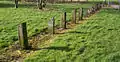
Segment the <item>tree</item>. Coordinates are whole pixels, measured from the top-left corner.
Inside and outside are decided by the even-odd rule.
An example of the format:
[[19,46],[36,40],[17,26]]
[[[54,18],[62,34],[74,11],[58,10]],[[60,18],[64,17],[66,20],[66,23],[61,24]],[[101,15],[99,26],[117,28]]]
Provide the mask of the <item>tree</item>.
[[18,0],[15,0],[15,8],[18,8]]
[[46,6],[46,0],[37,0],[37,5],[38,9],[44,9],[42,8]]
[[37,0],[37,5],[38,9],[42,9],[42,0]]
[[44,0],[43,3],[43,5],[41,6],[46,7],[46,2],[47,4],[46,0]]

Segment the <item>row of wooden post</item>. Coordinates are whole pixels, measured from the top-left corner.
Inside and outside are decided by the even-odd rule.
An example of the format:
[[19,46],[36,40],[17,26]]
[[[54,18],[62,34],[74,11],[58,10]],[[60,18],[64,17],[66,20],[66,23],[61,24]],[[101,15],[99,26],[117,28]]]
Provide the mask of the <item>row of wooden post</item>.
[[[27,31],[26,22],[21,24],[18,26],[18,32],[19,42],[22,49],[28,49],[29,47],[28,42]],[[52,17],[50,21],[48,21],[48,30],[49,34],[53,35],[54,33],[55,35],[55,21],[54,16],[53,19]],[[61,22],[61,28],[66,29],[67,27],[67,20],[66,22],[67,16],[66,18],[67,14],[66,12],[63,12]],[[76,18],[77,20],[77,9],[74,9],[72,13],[72,21],[71,22],[75,24],[77,23]],[[83,19],[83,8],[80,8],[78,12],[78,19],[79,21]],[[100,8],[102,7],[97,5],[93,8],[92,6],[91,10],[92,8],[91,13],[95,12],[94,11],[94,10],[97,11],[98,9],[97,8],[101,9]]]
[[[22,49],[28,49],[29,48],[28,45],[29,47],[28,42],[27,33],[27,29],[26,22],[23,23],[18,26],[18,32],[19,42]],[[48,20],[48,31],[50,35],[51,33],[51,35],[55,34],[55,20],[53,16],[49,22]],[[61,20],[61,28],[66,29],[67,27],[66,28],[67,24],[67,20],[66,22],[67,16],[66,18],[67,14],[66,12],[63,12]],[[73,10],[72,19],[72,23],[76,24],[76,17],[77,9],[75,9]],[[82,7],[79,11],[79,17],[78,15],[80,21],[81,19],[82,21],[83,15],[83,9]]]
[[[48,23],[48,30],[50,34],[55,34],[55,21],[54,16]],[[60,24],[60,28],[65,29],[67,28],[67,19],[66,21],[67,17],[67,13],[65,12],[63,12]],[[77,16],[77,9],[74,9],[72,13],[72,21],[70,21],[74,24],[78,23],[77,22],[77,18],[76,20]],[[78,16],[78,20],[82,20],[83,18],[83,8],[81,8],[80,10],[79,8]]]
[[88,15],[93,14],[97,11],[102,8],[102,4],[98,3],[100,4],[97,4],[91,8],[88,9],[87,14],[86,16],[90,16]]

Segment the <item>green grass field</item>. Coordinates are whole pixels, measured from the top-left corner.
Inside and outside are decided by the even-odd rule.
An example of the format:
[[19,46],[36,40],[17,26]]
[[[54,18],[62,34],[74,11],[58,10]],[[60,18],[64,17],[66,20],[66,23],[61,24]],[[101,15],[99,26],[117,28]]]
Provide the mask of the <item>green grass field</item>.
[[19,8],[15,9],[14,6],[14,2],[8,1],[0,1],[0,48],[3,48],[13,43],[18,40],[18,32],[17,34],[18,30],[17,32],[18,27],[17,29],[18,24],[25,22],[27,22],[28,36],[31,36],[36,33],[41,31],[43,28],[47,27],[48,22],[50,19],[51,18],[54,16],[55,16],[56,24],[59,24],[60,19],[61,21],[61,16],[60,16],[63,11],[67,11],[67,20],[69,21],[71,17],[71,13],[74,8],[81,8],[79,7],[88,8],[90,7],[94,4],[52,4],[54,5],[49,4],[47,5],[47,9],[45,9],[42,11],[37,9],[35,4],[29,3],[21,3],[19,4]]
[[[113,9],[102,9],[100,12],[87,19],[81,24],[72,29],[64,34],[59,35],[53,39],[51,40],[53,40],[48,46],[47,44],[48,47],[38,50],[24,60],[26,62],[119,62],[120,60],[120,45],[119,47],[120,41],[119,34],[120,36],[120,15],[120,11]],[[48,22],[54,15],[55,17],[56,24],[60,24],[59,23],[61,19],[61,15],[63,11],[67,11],[67,21],[70,21],[71,19],[71,13],[74,8],[76,8],[78,9],[82,7],[84,8],[84,15],[85,13],[87,8],[89,8],[94,5],[93,4],[93,3],[84,3],[79,4],[75,3],[67,4],[48,4],[47,7],[43,10],[39,10],[37,9],[35,4],[31,3],[20,3],[19,8],[15,9],[14,6],[14,2],[8,1],[0,1],[0,49],[1,49],[8,46],[16,41],[18,41],[18,34],[17,27],[20,23],[27,22],[27,26],[28,34],[29,37],[36,33],[41,31],[43,28],[47,27]]]
[[25,62],[119,62],[120,60],[120,28],[120,12],[118,10],[110,9],[102,9],[100,12],[95,15],[94,15],[85,21],[83,22],[85,23],[81,24],[74,29],[71,30],[66,33],[55,38],[53,42],[52,42],[48,48],[39,50],[29,57],[25,59]]

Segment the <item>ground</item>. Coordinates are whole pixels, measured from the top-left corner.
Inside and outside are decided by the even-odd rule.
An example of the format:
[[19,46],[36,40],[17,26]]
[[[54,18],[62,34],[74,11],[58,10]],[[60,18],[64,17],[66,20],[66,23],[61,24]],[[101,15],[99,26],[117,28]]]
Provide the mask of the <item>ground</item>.
[[[17,50],[14,52],[18,52],[22,56],[21,52],[25,53],[22,55],[27,55],[24,60],[23,58],[22,60],[26,62],[81,62],[119,62],[120,60],[120,49],[119,45],[120,41],[119,34],[120,36],[119,30],[120,32],[119,26],[120,28],[119,18],[120,18],[119,14],[120,14],[119,10],[114,9],[110,8],[106,8],[102,9],[93,15],[89,18],[85,18],[85,19],[79,22],[83,22],[79,24],[76,24],[76,26],[71,26],[72,28],[64,31],[64,33],[57,34],[50,39],[49,42],[45,41],[46,44],[41,46],[40,44],[39,47],[39,48],[34,51],[30,50],[31,51],[26,50],[27,52],[31,52],[33,53],[29,55],[28,54],[23,52],[24,51]],[[19,7],[18,9],[12,8],[14,7],[14,3],[13,2],[5,1],[0,1],[0,45],[1,50],[15,42],[18,41],[17,34],[17,27],[20,23],[27,22],[28,36],[29,37],[36,33],[41,31],[43,28],[47,27],[48,21],[49,21],[51,17],[55,16],[56,23],[58,26],[61,19],[61,15],[65,10],[67,13],[67,20],[68,22],[71,21],[72,10],[75,8],[79,9],[79,8],[83,7],[84,9],[84,14],[86,14],[86,10],[94,5],[92,4],[94,3],[74,4],[76,3],[66,4],[52,4],[54,5],[48,4],[47,8],[40,10],[37,9],[35,4],[33,3],[20,3]],[[11,55],[11,53],[14,54],[14,53],[8,51]]]
[[39,50],[35,53],[29,57],[25,59],[25,62],[30,62],[28,61],[37,62],[35,61],[42,62],[119,62],[120,60],[120,48],[119,46],[120,42],[119,34],[120,36],[119,30],[120,32],[119,26],[120,28],[120,20],[119,22],[120,15],[119,17],[120,12],[118,10],[112,9],[101,9],[100,12],[87,19],[86,20],[83,24],[81,24],[78,26],[73,30],[73,29],[64,34],[57,37],[54,40],[50,45],[50,46],[44,48],[40,50]]
[[41,31],[42,29],[47,27],[48,26],[48,22],[51,18],[55,16],[56,25],[57,24],[61,24],[59,23],[61,19],[61,13],[64,11],[66,11],[68,16],[67,19],[67,21],[70,21],[72,13],[72,10],[75,8],[80,9],[78,8],[84,7],[85,9],[90,7],[94,4],[88,4],[90,3],[86,4],[52,4],[54,5],[48,4],[47,9],[42,10],[38,10],[36,7],[35,3],[20,3],[19,8],[15,9],[14,6],[14,2],[6,1],[0,1],[0,36],[1,34],[0,39],[0,48],[4,48],[10,45],[16,41],[18,40],[18,28],[17,28],[20,23],[27,22],[27,25],[28,37],[32,36],[33,34],[37,34],[36,33]]

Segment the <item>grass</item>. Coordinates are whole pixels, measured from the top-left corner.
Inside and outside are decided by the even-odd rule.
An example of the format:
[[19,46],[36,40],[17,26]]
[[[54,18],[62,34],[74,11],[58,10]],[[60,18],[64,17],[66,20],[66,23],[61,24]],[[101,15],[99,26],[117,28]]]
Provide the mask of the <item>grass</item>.
[[120,39],[119,37],[120,35],[120,16],[119,17],[120,12],[118,10],[110,9],[102,9],[100,12],[93,16],[88,19],[83,23],[85,24],[81,24],[74,29],[66,33],[55,38],[53,42],[52,42],[48,48],[36,51],[35,53],[24,60],[26,62],[119,62],[120,60],[120,41],[119,43]]
[[25,22],[27,22],[27,26],[28,34],[29,37],[36,33],[41,31],[43,28],[47,27],[48,22],[50,19],[51,18],[54,16],[55,16],[56,24],[59,24],[59,22],[61,19],[61,13],[64,11],[62,10],[67,11],[67,16],[68,14],[67,18],[69,22],[70,19],[72,10],[74,9],[72,8],[78,8],[82,7],[86,8],[85,10],[93,5],[94,4],[52,4],[54,5],[49,4],[47,5],[47,9],[46,9],[42,11],[37,9],[35,4],[27,3],[21,3],[19,4],[19,8],[15,9],[14,6],[14,2],[8,1],[0,1],[0,48],[3,48],[8,46],[18,40],[18,30],[17,32],[18,27],[17,29],[18,24]]

